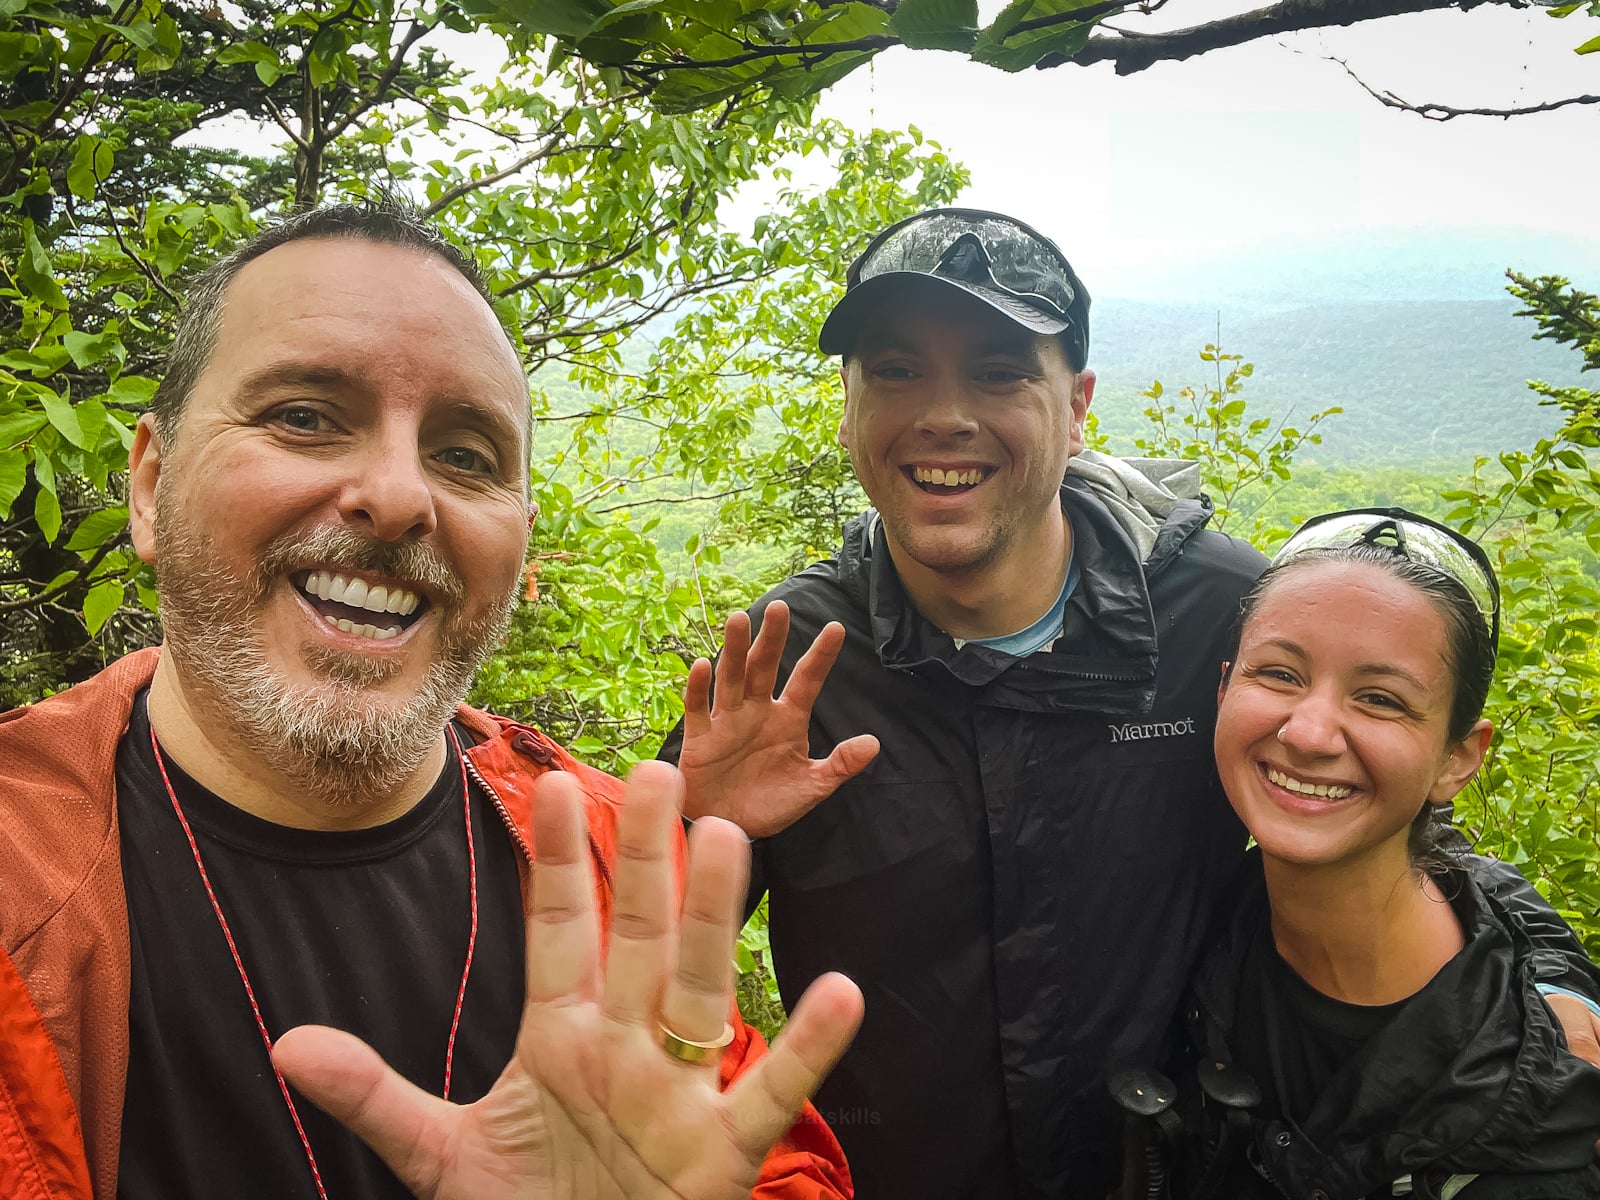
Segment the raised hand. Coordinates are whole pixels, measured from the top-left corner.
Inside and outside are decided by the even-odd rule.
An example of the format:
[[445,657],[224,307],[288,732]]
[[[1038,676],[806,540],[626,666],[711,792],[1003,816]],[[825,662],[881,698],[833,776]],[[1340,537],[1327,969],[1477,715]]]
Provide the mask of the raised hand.
[[274,1046],[274,1061],[293,1084],[368,1143],[422,1200],[707,1200],[748,1196],[764,1159],[852,1038],[863,1011],[859,989],[841,975],[824,976],[809,989],[771,1050],[721,1093],[715,1052],[696,1064],[668,1055],[661,1026],[692,1042],[715,1042],[732,1010],[733,950],[748,871],[748,841],[736,827],[711,818],[693,829],[680,920],[672,846],[682,786],[676,770],[646,762],[631,775],[620,821],[609,951],[602,959],[594,867],[577,782],[556,771],[538,780],[534,812],[536,854],[528,928],[526,1005],[514,1055],[488,1096],[465,1107],[423,1093],[386,1066],[375,1052],[349,1034],[311,1025],[289,1031]]
[[778,699],[773,694],[789,627],[789,611],[781,600],[767,607],[760,632],[752,646],[749,615],[739,611],[728,618],[722,652],[715,666],[714,703],[712,693],[713,665],[705,658],[692,665],[686,687],[683,738],[679,764],[687,786],[686,810],[691,817],[710,814],[736,822],[750,837],[766,837],[787,827],[869,764],[879,751],[878,738],[866,733],[843,741],[824,759],[810,758],[809,734],[812,706],[844,643],[844,628],[836,622],[827,624],[797,663]]

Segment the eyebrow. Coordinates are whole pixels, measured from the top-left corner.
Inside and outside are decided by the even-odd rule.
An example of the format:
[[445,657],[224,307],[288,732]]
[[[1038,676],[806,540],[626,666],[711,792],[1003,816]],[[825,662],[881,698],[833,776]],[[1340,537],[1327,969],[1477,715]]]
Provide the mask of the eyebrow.
[[357,388],[357,382],[349,372],[337,365],[314,365],[291,363],[278,363],[259,369],[245,376],[236,389],[240,393],[263,389],[300,386],[336,387],[353,390]]
[[[1365,677],[1401,679],[1427,695],[1432,695],[1432,689],[1423,681],[1406,669],[1392,664],[1378,663],[1362,663],[1355,668],[1356,674]],[[1280,637],[1264,639],[1262,645],[1276,647],[1303,659],[1311,657],[1303,647],[1291,639]]]

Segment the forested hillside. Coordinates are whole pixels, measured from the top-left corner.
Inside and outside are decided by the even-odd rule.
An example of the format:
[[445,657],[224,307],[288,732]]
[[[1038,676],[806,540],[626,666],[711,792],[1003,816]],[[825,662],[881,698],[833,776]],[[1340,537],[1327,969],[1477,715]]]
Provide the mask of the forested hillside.
[[1559,413],[1540,405],[1525,383],[1538,377],[1557,384],[1576,383],[1576,367],[1558,346],[1532,341],[1511,300],[1332,303],[1275,311],[1220,312],[1196,306],[1126,302],[1112,298],[1096,304],[1093,361],[1101,379],[1096,404],[1104,432],[1118,445],[1139,426],[1138,392],[1158,378],[1169,386],[1202,381],[1195,350],[1213,341],[1257,364],[1250,392],[1263,415],[1303,417],[1335,404],[1345,411],[1326,431],[1323,445],[1306,450],[1303,460],[1325,464],[1413,463],[1419,459],[1462,458],[1529,444],[1560,425]]

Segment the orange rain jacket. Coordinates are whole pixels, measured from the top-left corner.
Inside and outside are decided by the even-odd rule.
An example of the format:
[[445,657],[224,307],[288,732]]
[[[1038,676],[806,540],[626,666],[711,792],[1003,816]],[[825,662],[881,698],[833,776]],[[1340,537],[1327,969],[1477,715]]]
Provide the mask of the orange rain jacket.
[[[130,953],[115,796],[115,755],[137,694],[153,677],[160,650],[145,650],[121,659],[92,679],[38,704],[0,715],[0,1091],[0,1195],[9,1200],[115,1200],[127,1059]],[[463,706],[457,715],[478,741],[466,754],[519,846],[524,890],[530,879],[532,783],[547,770],[571,771],[583,785],[602,921],[609,921],[621,783],[580,763],[535,730]],[[837,1140],[810,1105],[768,1157],[753,1196],[758,1200],[827,1200],[854,1194]],[[764,1040],[735,1013],[736,1034],[720,1064],[723,1088],[765,1052]]]

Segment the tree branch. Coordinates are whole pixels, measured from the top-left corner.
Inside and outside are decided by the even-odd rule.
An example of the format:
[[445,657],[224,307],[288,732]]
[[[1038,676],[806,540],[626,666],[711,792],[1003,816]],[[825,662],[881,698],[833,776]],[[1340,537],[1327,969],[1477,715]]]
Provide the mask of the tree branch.
[[709,494],[674,497],[656,497],[621,503],[591,510],[597,514],[607,513],[658,504],[668,505],[685,504],[724,498],[750,491],[756,485],[748,484]]
[[841,53],[882,49],[902,44],[901,39],[892,35],[879,34],[843,42],[790,45],[776,45],[755,47],[744,53],[720,59],[683,59],[665,62],[633,63],[633,67],[647,74],[671,70],[701,70],[737,66],[762,59],[778,57],[829,57]]
[[270,95],[263,93],[262,98],[266,107],[276,123],[287,135],[298,149],[303,152],[309,151],[310,145],[295,129]]
[[[636,238],[615,252],[601,259],[587,260],[572,268],[548,270],[530,273],[496,293],[497,297],[507,297],[543,282],[578,279],[602,270],[606,270],[621,263],[639,251],[643,245],[643,238]],[[664,231],[665,227],[652,230],[653,236],[659,236]]]
[[122,539],[115,538],[98,547],[93,555],[80,566],[75,573],[52,588],[15,601],[0,602],[0,614],[43,606],[89,574]]
[[325,132],[330,140],[340,135],[356,118],[380,101],[403,67],[406,55],[413,46],[436,27],[439,21],[426,24],[416,21],[410,22],[410,30],[394,51],[388,65],[368,89],[356,96],[350,110],[327,127]]
[[1353,25],[1364,21],[1406,13],[1456,8],[1465,11],[1491,0],[1280,0],[1278,4],[1183,29],[1157,34],[1123,32],[1116,36],[1096,35],[1073,56],[1047,55],[1035,65],[1042,70],[1070,62],[1078,66],[1110,61],[1118,75],[1132,74],[1161,61],[1179,61],[1218,49],[1239,45],[1264,37],[1324,27]]
[[533,164],[558,152],[571,153],[612,149],[607,143],[574,143],[563,147],[560,143],[561,133],[553,133],[543,145],[502,169],[480,178],[465,180],[442,193],[438,199],[423,209],[423,216],[431,217],[462,196],[491,185],[511,176]]
[[166,284],[153,267],[126,242],[112,204],[107,203],[104,208],[116,242],[123,253],[150,282],[158,290],[181,312],[184,306],[181,300]]
[[1600,104],[1600,95],[1579,95],[1533,105],[1505,108],[1458,108],[1432,103],[1415,104],[1405,101],[1388,91],[1378,91],[1363,80],[1344,60],[1329,55],[1329,60],[1338,64],[1368,94],[1386,106],[1414,113],[1425,119],[1442,122],[1461,116],[1484,116],[1508,119],[1512,117],[1551,111],[1571,105]]

